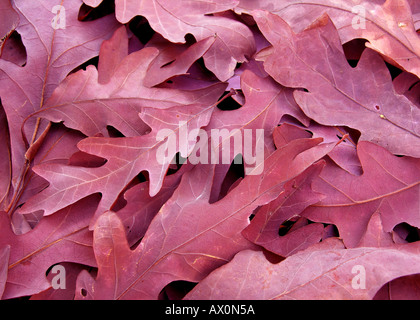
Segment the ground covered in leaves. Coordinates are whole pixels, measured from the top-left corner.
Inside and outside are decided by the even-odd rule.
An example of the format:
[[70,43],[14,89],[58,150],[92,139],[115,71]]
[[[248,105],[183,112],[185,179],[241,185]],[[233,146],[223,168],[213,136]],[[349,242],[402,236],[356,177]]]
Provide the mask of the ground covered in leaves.
[[56,0],[0,0],[0,298],[9,299],[420,299],[420,34],[420,2],[411,0]]

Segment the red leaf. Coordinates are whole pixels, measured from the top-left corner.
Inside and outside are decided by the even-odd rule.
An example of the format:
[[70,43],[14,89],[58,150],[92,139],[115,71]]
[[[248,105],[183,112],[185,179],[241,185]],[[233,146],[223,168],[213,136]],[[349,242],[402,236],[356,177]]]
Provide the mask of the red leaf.
[[[158,109],[166,109],[171,107],[193,105],[210,105],[214,103],[224,90],[225,85],[218,83],[200,90],[181,90],[161,88],[148,88],[144,83],[148,70],[159,53],[155,47],[146,48],[128,55],[127,48],[127,34],[124,27],[121,27],[110,40],[102,45],[100,56],[99,71],[93,65],[67,77],[54,92],[41,111],[35,114],[55,122],[63,121],[66,126],[80,131],[89,136],[93,136],[99,133],[108,136],[107,126],[112,126],[126,136],[139,136],[147,132],[147,127],[137,115],[146,107]],[[117,59],[110,53],[118,50]],[[121,52],[124,47],[125,53]]]
[[383,247],[392,246],[394,243],[390,232],[384,232],[381,219],[379,211],[372,214],[372,215],[367,227],[366,231],[358,245],[360,247]]
[[[358,177],[345,172],[333,164],[327,164],[318,179],[314,180],[313,189],[327,196],[317,204],[311,206],[304,212],[304,216],[314,221],[336,224],[340,235],[347,247],[353,247],[358,244],[367,227],[372,215],[377,211],[380,215],[384,231],[389,232],[399,223],[405,222],[416,227],[420,227],[420,219],[418,213],[419,204],[420,164],[419,159],[407,157],[399,158],[392,155],[384,149],[369,142],[359,142],[358,147],[358,155],[362,164],[363,174]],[[357,219],[354,218],[357,213]]]
[[11,167],[10,144],[10,138],[8,134],[7,127],[7,119],[1,104],[0,105],[0,147],[3,151],[2,150],[3,155],[0,159],[0,176],[2,177],[0,180],[0,210],[6,210],[6,204],[8,203],[8,199],[7,199],[10,186],[11,172]]
[[[294,101],[292,95],[292,90],[279,85],[269,77],[261,77],[249,70],[245,70],[241,75],[241,86],[245,101],[241,108],[234,110],[223,111],[216,109],[209,123],[206,128],[207,134],[210,140],[208,144],[213,146],[209,153],[214,152],[219,155],[218,160],[221,165],[215,167],[215,178],[219,181],[214,181],[211,200],[212,202],[218,199],[222,182],[225,177],[231,162],[227,163],[223,161],[224,153],[229,154],[229,158],[232,162],[238,155],[242,154],[245,174],[259,164],[269,155],[274,151],[273,134],[282,117],[287,114],[292,115],[304,123],[308,122],[306,118]],[[239,134],[243,147],[239,150],[229,144],[225,141],[235,140]],[[222,137],[221,141],[213,141],[211,132],[215,129],[220,131]],[[252,143],[245,141],[245,130],[252,133]],[[258,130],[263,130],[263,141],[257,141]],[[244,152],[246,145],[253,148],[252,153]],[[196,149],[191,153],[196,155]],[[197,148],[201,146],[197,143]]]
[[[80,264],[68,263],[64,262],[59,265],[64,268],[65,272],[65,278],[63,273],[63,279],[65,279],[65,287],[64,284],[60,288],[56,289],[52,287],[40,293],[31,296],[30,300],[70,300],[74,299],[75,292],[76,286],[76,281],[77,277],[82,270],[86,269],[86,267]],[[56,275],[50,271],[48,275],[48,280],[51,284]],[[59,273],[58,276],[62,276]],[[64,280],[59,279],[63,282]]]
[[[96,222],[94,234],[94,249],[99,268],[97,280],[92,279],[85,273],[81,276],[77,289],[78,298],[111,299],[156,299],[165,285],[172,281],[178,280],[199,281],[211,271],[230,260],[239,251],[254,246],[242,237],[241,232],[248,224],[248,218],[255,208],[270,201],[281,192],[284,183],[298,174],[329,151],[334,145],[318,145],[319,139],[300,139],[292,142],[274,153],[267,159],[262,176],[249,175],[224,198],[218,202],[209,205],[212,176],[208,165],[197,166],[192,171],[185,173],[179,187],[153,220],[140,245],[132,252],[128,246],[122,223],[114,213],[110,211],[100,216]],[[287,168],[275,166],[278,160],[288,164]],[[82,289],[88,293],[81,295]],[[225,239],[230,239],[228,244]]]
[[162,207],[172,195],[179,184],[183,174],[193,167],[185,164],[183,167],[174,174],[167,176],[165,179],[161,189],[154,197],[150,197],[149,192],[149,182],[143,182],[131,188],[124,193],[124,198],[127,202],[126,206],[125,206],[117,212],[118,217],[121,219],[125,227],[128,242],[131,246],[138,242],[144,235],[148,228],[152,220]]
[[289,232],[285,235],[279,237],[279,229],[283,223],[293,218],[298,217],[303,210],[310,205],[315,203],[323,198],[321,194],[312,191],[311,186],[311,181],[319,174],[324,164],[320,162],[305,171],[294,179],[288,181],[285,185],[285,189],[277,199],[262,207],[258,211],[248,227],[243,230],[242,234],[249,240],[261,246],[270,251],[282,256],[288,256],[293,254],[297,251],[305,249],[309,246],[321,240],[324,228],[322,224],[310,224]]
[[288,25],[278,16],[265,12],[260,11],[255,14],[259,27],[274,46],[270,54],[263,57],[265,69],[276,80],[285,86],[306,88],[310,92],[295,91],[294,96],[297,102],[307,116],[324,125],[345,125],[361,131],[361,140],[370,141],[381,145],[394,153],[415,156],[420,156],[420,110],[405,97],[395,94],[389,73],[380,57],[370,50],[365,50],[356,68],[352,69],[345,59],[336,29],[327,16],[323,16],[310,28],[299,34],[294,34]]
[[[368,39],[366,46],[380,53],[389,62],[420,77],[420,40],[416,32],[409,3],[405,0],[361,0],[356,2],[352,0],[308,0],[303,3],[290,0],[283,1],[269,0],[254,1],[250,0],[240,0],[237,12],[250,12],[254,9],[262,9],[270,11],[281,17],[298,33],[303,30],[325,12],[331,18],[339,33],[340,38],[343,44],[353,39]],[[418,9],[418,2],[416,7],[415,1],[411,1],[414,9]]]
[[[16,201],[22,191],[26,175],[29,169],[31,158],[28,148],[33,146],[37,140],[41,141],[48,126],[47,122],[40,121],[35,118],[26,121],[31,114],[43,108],[45,103],[59,83],[66,77],[68,73],[85,61],[95,56],[103,39],[108,37],[116,27],[116,23],[111,16],[89,22],[79,22],[77,18],[80,0],[50,1],[45,0],[29,1],[15,0],[13,7],[20,20],[16,30],[20,35],[28,56],[26,65],[22,67],[17,65],[12,62],[0,59],[0,96],[7,118],[10,137],[10,148],[12,169],[11,192],[11,201]],[[57,5],[61,5],[66,16],[64,29],[55,29],[51,22],[54,17],[53,7]],[[14,207],[16,203],[6,203],[6,207]]]
[[[213,106],[207,107],[200,106],[189,106],[190,113],[186,114],[181,108],[172,108],[163,113],[155,109],[148,109],[143,116],[143,120],[152,127],[152,133],[143,136],[122,138],[89,138],[82,141],[78,144],[79,150],[104,158],[108,160],[104,165],[98,168],[87,168],[44,163],[33,169],[36,173],[50,181],[50,186],[26,202],[21,209],[21,213],[29,213],[39,210],[43,210],[45,215],[49,215],[89,195],[101,192],[102,196],[95,218],[104,211],[111,209],[120,194],[126,187],[141,171],[145,170],[149,171],[150,185],[149,194],[154,197],[161,188],[164,177],[175,154],[182,149],[181,156],[190,153],[194,144],[190,141],[190,145],[184,146],[180,143],[173,150],[169,150],[169,154],[166,160],[161,157],[160,153],[176,140],[176,134],[180,131],[184,130],[188,132],[206,125],[210,118]],[[159,138],[158,133],[162,133],[159,129],[171,130]]]
[[175,76],[186,74],[192,64],[206,53],[216,40],[216,37],[208,37],[190,46],[184,45],[176,46],[160,39],[153,39],[156,41],[149,41],[148,45],[159,49],[160,53],[159,54],[149,67],[146,75],[144,81],[145,86],[152,87],[161,83]]
[[19,17],[18,15],[13,9],[10,3],[10,0],[5,0],[0,3],[0,17],[2,22],[0,26],[0,48],[1,48],[0,52],[2,52],[3,47],[3,43],[4,41],[16,27],[17,26],[19,21]]
[[366,248],[344,249],[336,238],[323,244],[315,245],[284,260],[278,264],[271,264],[265,257],[263,253],[248,250],[240,252],[232,261],[212,273],[202,281],[187,295],[185,299],[237,299],[241,300],[256,299],[270,300],[275,299],[314,299],[318,300],[333,299],[372,299],[381,286],[389,281],[402,276],[419,273],[419,247],[418,243],[388,248]]
[[2,298],[6,283],[7,279],[8,269],[9,258],[10,250],[10,245],[7,245],[0,249],[0,298]]
[[73,262],[93,266],[97,266],[91,249],[92,243],[92,235],[87,228],[92,215],[97,198],[91,196],[59,212],[53,216],[42,219],[34,229],[22,235],[15,235],[9,226],[10,222],[6,214],[1,211],[0,220],[1,231],[0,238],[0,247],[10,245],[10,253],[6,286],[2,298],[7,299],[35,294],[47,289],[51,286],[45,275],[48,268],[54,264],[62,262]]
[[251,32],[248,27],[236,20],[216,15],[215,13],[231,9],[237,4],[236,0],[223,1],[219,0],[192,1],[180,0],[164,1],[156,0],[146,1],[141,4],[134,0],[118,0],[116,3],[116,18],[122,23],[126,23],[131,20],[134,16],[139,15],[146,17],[153,29],[160,33],[165,38],[174,43],[182,43],[185,41],[184,36],[189,33],[193,35],[198,41],[215,36],[216,40],[212,47],[208,50],[204,56],[204,60],[207,68],[215,74],[220,80],[224,81],[232,76],[236,63],[246,61],[246,56],[251,56],[255,50],[255,46],[254,39]]
[[373,300],[419,300],[420,296],[420,276],[417,274],[402,277],[394,280],[388,283],[381,288],[376,294]]
[[276,299],[418,299],[420,224],[420,42],[419,38],[420,4],[415,0],[281,0],[105,0],[1,0],[0,9],[0,299],[36,300],[79,299]]

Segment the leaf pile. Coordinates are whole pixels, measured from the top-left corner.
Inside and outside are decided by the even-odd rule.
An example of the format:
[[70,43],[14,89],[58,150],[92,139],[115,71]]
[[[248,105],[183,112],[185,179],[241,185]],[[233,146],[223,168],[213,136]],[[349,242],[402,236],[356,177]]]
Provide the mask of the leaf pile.
[[[114,0],[0,0],[0,298],[5,299],[275,299],[420,299],[420,40],[420,8],[415,0],[222,0]],[[225,133],[220,140],[213,141],[215,129]],[[64,270],[58,288],[56,266]]]

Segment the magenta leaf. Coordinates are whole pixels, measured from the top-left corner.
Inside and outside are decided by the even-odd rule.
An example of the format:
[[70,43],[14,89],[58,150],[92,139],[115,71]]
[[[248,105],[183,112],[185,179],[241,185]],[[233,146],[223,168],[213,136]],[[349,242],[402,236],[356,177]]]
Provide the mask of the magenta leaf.
[[416,275],[411,275],[398,278],[388,283],[381,288],[376,294],[373,299],[376,300],[419,300],[420,296],[420,277],[417,273]]
[[161,83],[175,76],[180,75],[187,74],[188,71],[193,63],[205,54],[217,39],[214,37],[209,37],[191,45],[192,46],[184,45],[176,46],[169,42],[160,40],[157,36],[157,40],[152,39],[148,44],[149,45],[159,49],[160,53],[159,54],[149,67],[146,75],[144,81],[145,86],[152,87]]
[[2,178],[0,184],[0,210],[6,210],[6,203],[8,203],[8,199],[7,199],[10,186],[11,172],[10,142],[8,133],[7,128],[7,121],[6,116],[2,107],[0,103],[0,147],[3,151],[2,150],[3,155],[0,159],[0,174]]
[[[58,266],[62,267],[65,272],[65,277],[62,277],[63,285],[58,288],[51,287],[37,294],[31,296],[30,300],[70,300],[74,299],[76,287],[76,281],[77,277],[82,271],[89,267],[80,264],[65,262],[61,262]],[[52,284],[53,282],[56,283],[54,279],[57,276],[61,276],[58,271],[52,272],[55,265],[49,271],[47,277],[48,281]],[[59,286],[61,284],[58,282]]]

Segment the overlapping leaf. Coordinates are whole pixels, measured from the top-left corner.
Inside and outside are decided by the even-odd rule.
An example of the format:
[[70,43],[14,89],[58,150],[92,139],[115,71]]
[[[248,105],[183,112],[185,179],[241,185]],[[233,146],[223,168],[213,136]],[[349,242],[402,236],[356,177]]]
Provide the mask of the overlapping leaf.
[[320,241],[323,235],[324,226],[318,223],[310,224],[306,224],[298,227],[297,221],[286,235],[279,236],[279,229],[287,222],[300,217],[301,212],[310,205],[316,203],[322,199],[322,195],[311,190],[311,180],[322,170],[323,162],[313,166],[294,179],[285,184],[285,191],[277,199],[262,207],[256,212],[255,216],[248,227],[243,230],[242,234],[249,240],[281,256],[289,256],[297,251],[305,249],[309,246]]
[[[20,212],[29,213],[39,210],[43,210],[45,215],[49,215],[91,194],[101,193],[102,197],[97,212],[99,214],[113,207],[119,195],[126,187],[141,171],[145,170],[149,171],[150,185],[149,194],[155,196],[162,186],[164,177],[172,160],[178,151],[187,147],[186,153],[191,152],[194,143],[184,146],[180,143],[174,148],[169,149],[169,155],[163,157],[166,148],[173,145],[173,141],[177,142],[177,134],[181,130],[188,132],[207,125],[214,106],[189,106],[189,113],[184,113],[182,108],[172,108],[162,113],[158,110],[151,109],[144,112],[142,118],[152,129],[151,133],[137,137],[111,138],[87,138],[78,144],[79,150],[108,160],[102,167],[90,168],[48,163],[35,167],[34,171],[39,175],[50,181],[50,186],[26,202]],[[170,130],[163,136],[159,137],[160,129]]]
[[295,91],[294,96],[296,101],[307,116],[324,125],[345,125],[361,131],[361,139],[373,142],[383,146],[394,153],[415,156],[420,156],[420,110],[405,97],[395,93],[392,84],[388,69],[378,55],[370,50],[365,50],[356,68],[352,68],[346,61],[335,27],[327,16],[323,16],[310,28],[296,35],[287,24],[279,17],[270,13],[259,11],[255,16],[259,26],[263,33],[273,45],[262,57],[266,71],[276,80],[284,86],[306,89],[310,92]]
[[10,143],[7,127],[7,121],[6,116],[2,107],[0,103],[1,110],[0,108],[0,146],[3,151],[4,156],[0,157],[0,173],[2,177],[0,184],[0,210],[6,210],[7,199],[10,186],[11,172]]
[[336,225],[344,242],[347,247],[354,247],[359,243],[371,217],[376,212],[380,214],[382,223],[385,231],[390,233],[397,224],[405,222],[416,227],[420,226],[419,208],[420,200],[419,196],[420,180],[420,164],[419,159],[407,157],[397,158],[381,147],[368,142],[358,142],[358,155],[362,164],[363,174],[359,177],[351,175],[333,164],[328,164],[313,185],[313,190],[329,196],[305,210],[304,216],[314,221],[332,223]]
[[[128,55],[126,27],[122,27],[114,33],[114,37],[103,45],[100,57],[99,71],[93,66],[88,66],[86,70],[82,70],[66,78],[54,92],[41,111],[35,114],[55,122],[63,121],[66,126],[80,131],[89,136],[101,133],[104,137],[108,135],[107,126],[112,126],[126,136],[141,136],[148,128],[138,116],[143,107],[162,109],[173,107],[191,105],[212,105],[221,94],[224,86],[221,82],[200,90],[181,90],[161,88],[149,88],[143,84],[148,71],[160,51],[153,47],[143,49]],[[106,49],[110,46],[111,52],[121,50],[121,46],[126,49],[124,53],[119,53],[119,59],[115,60],[115,55],[110,54]],[[195,59],[200,58],[196,54]]]
[[150,40],[147,45],[159,49],[159,56],[153,61],[148,70],[144,80],[144,84],[149,87],[152,87],[161,83],[173,77],[187,73],[193,63],[204,55],[214,43],[216,39],[215,37],[206,38],[190,46],[186,44],[184,45],[176,45],[172,44],[167,41],[156,36],[155,39]]
[[[369,247],[349,249],[345,249],[337,239],[332,239],[321,245],[315,245],[286,259],[278,264],[272,264],[265,257],[263,253],[248,250],[241,252],[229,263],[215,271],[202,281],[187,295],[185,299],[214,299],[218,300],[247,299],[265,300],[278,299],[316,299],[320,300],[331,299],[356,299],[372,299],[377,291],[386,283],[391,280],[402,276],[419,273],[419,247],[418,243],[378,249]],[[360,272],[360,266],[364,267],[365,280],[369,285],[363,288],[359,286],[360,279],[354,277]]]
[[[261,77],[247,68],[241,75],[240,79],[241,87],[245,102],[239,109],[226,111],[216,110],[212,118],[205,129],[209,138],[208,143],[211,147],[208,155],[204,157],[207,162],[212,153],[216,154],[216,159],[220,165],[215,168],[215,176],[219,183],[214,181],[212,193],[218,196],[211,197],[212,201],[218,198],[222,182],[233,160],[238,156],[242,156],[245,174],[261,164],[263,160],[275,150],[273,135],[276,128],[283,116],[292,115],[303,123],[307,123],[308,120],[299,108],[293,99],[291,89],[283,87],[268,77]],[[196,154],[203,144],[198,143],[192,154]],[[215,140],[216,135],[211,134],[213,130],[220,134],[221,139]],[[263,135],[259,134],[262,129]],[[227,157],[229,161],[223,160]]]
[[36,228],[22,235],[15,235],[9,226],[9,218],[5,212],[1,212],[0,223],[2,230],[0,237],[0,247],[10,245],[10,255],[8,261],[8,273],[3,298],[8,299],[38,293],[49,288],[51,284],[46,277],[46,272],[51,265],[62,262],[73,262],[86,265],[97,266],[92,251],[92,235],[88,227],[99,197],[94,196],[85,199],[39,222]]
[[156,0],[134,1],[130,0],[117,0],[116,5],[116,18],[122,23],[127,23],[135,16],[140,15],[146,17],[153,29],[170,41],[176,43],[185,43],[185,34],[191,34],[199,41],[212,36],[216,37],[215,42],[204,56],[205,65],[223,82],[232,76],[236,63],[243,62],[255,52],[255,46],[254,39],[251,32],[246,25],[234,19],[216,14],[234,8],[237,4],[237,0],[222,1],[218,0],[193,1],[185,0],[164,1]]
[[[420,142],[419,17],[420,7],[415,0],[283,0],[172,0],[59,0],[2,0],[0,8],[0,298],[59,299],[317,299],[419,299],[420,191]],[[66,290],[57,290],[56,265],[66,272],[59,280]]]
[[11,5],[9,0],[5,0],[0,3],[0,15],[2,23],[0,27],[0,46],[1,50],[3,47],[3,43],[7,36],[15,29],[18,24],[19,20],[18,14],[14,11]]
[[301,1],[287,0],[283,1],[269,0],[256,1],[250,0],[240,0],[240,4],[235,10],[240,13],[245,12],[249,13],[256,9],[263,9],[271,12],[281,17],[297,32],[302,31],[320,16],[325,13],[330,17],[339,31],[339,35],[342,43],[355,39],[363,38],[368,40],[366,46],[380,53],[388,61],[420,77],[420,41],[412,17],[412,9],[417,10],[415,1],[411,1],[413,7],[405,0],[363,0],[359,1],[349,0],[311,0]]
[[[272,200],[282,191],[284,183],[298,174],[333,148],[334,144],[322,145],[317,146],[319,139],[300,139],[294,141],[272,154],[265,163],[262,176],[249,175],[223,199],[213,204],[209,204],[212,178],[211,170],[212,166],[198,166],[184,175],[180,185],[152,222],[141,243],[134,251],[130,250],[126,240],[123,226],[115,214],[110,211],[100,216],[95,226],[94,239],[94,249],[99,268],[96,281],[85,272],[81,274],[77,292],[80,298],[109,299],[156,299],[165,285],[172,281],[179,280],[199,281],[211,271],[229,260],[240,251],[254,246],[241,235],[241,230],[249,224],[248,218],[255,208]],[[280,161],[286,164],[283,168],[275,165]],[[81,295],[82,289],[87,292],[86,296]],[[213,219],[207,219],[210,213]],[[229,245],[225,240],[230,239]]]
[[[179,150],[186,157],[194,145],[193,140],[186,145],[177,140],[178,131],[183,130],[187,132],[207,125],[217,100],[221,95],[226,85],[221,82],[205,88],[193,91],[159,88],[148,88],[141,85],[148,66],[159,52],[154,48],[145,48],[126,57],[121,63],[107,84],[98,84],[96,68],[91,67],[69,76],[54,93],[47,103],[50,107],[38,114],[54,121],[64,120],[65,124],[89,135],[106,132],[108,125],[112,125],[126,135],[133,137],[115,138],[90,138],[80,142],[78,146],[80,150],[108,160],[103,166],[96,168],[79,167],[50,163],[34,167],[36,173],[51,182],[50,186],[27,202],[21,212],[28,213],[38,210],[44,210],[45,215],[51,214],[91,194],[98,192],[102,194],[101,204],[98,209],[98,214],[110,209],[120,193],[136,175],[145,170],[149,171],[150,185],[150,195],[154,196],[159,191],[170,162]],[[160,159],[160,151],[165,145],[174,143],[178,146],[169,152],[166,159]],[[124,31],[119,30],[111,41],[117,46],[126,35]],[[149,134],[143,135],[144,129],[149,127],[153,130]],[[127,117],[121,118],[121,112],[125,112]],[[168,133],[161,137],[161,129]],[[85,114],[93,114],[86,118]]]
[[2,298],[6,283],[7,279],[8,271],[8,265],[10,250],[10,245],[7,245],[0,249],[0,298]]
[[[49,98],[56,87],[67,75],[71,71],[82,63],[96,55],[102,41],[111,35],[117,25],[111,15],[91,22],[79,22],[77,16],[81,1],[76,0],[54,1],[37,0],[39,1],[14,1],[14,10],[18,14],[20,22],[16,29],[20,35],[27,54],[27,62],[23,67],[16,65],[12,62],[0,59],[0,97],[7,117],[10,140],[10,158],[12,177],[11,184],[9,189],[16,200],[22,190],[31,157],[26,151],[29,146],[36,148],[35,141],[42,140],[44,131],[48,126],[46,122],[42,122],[34,118],[24,122],[31,114],[44,107],[45,101]],[[55,15],[52,8],[57,5],[62,5],[65,9],[66,18],[66,29],[56,29],[52,22]],[[6,203],[7,207],[11,204]]]

